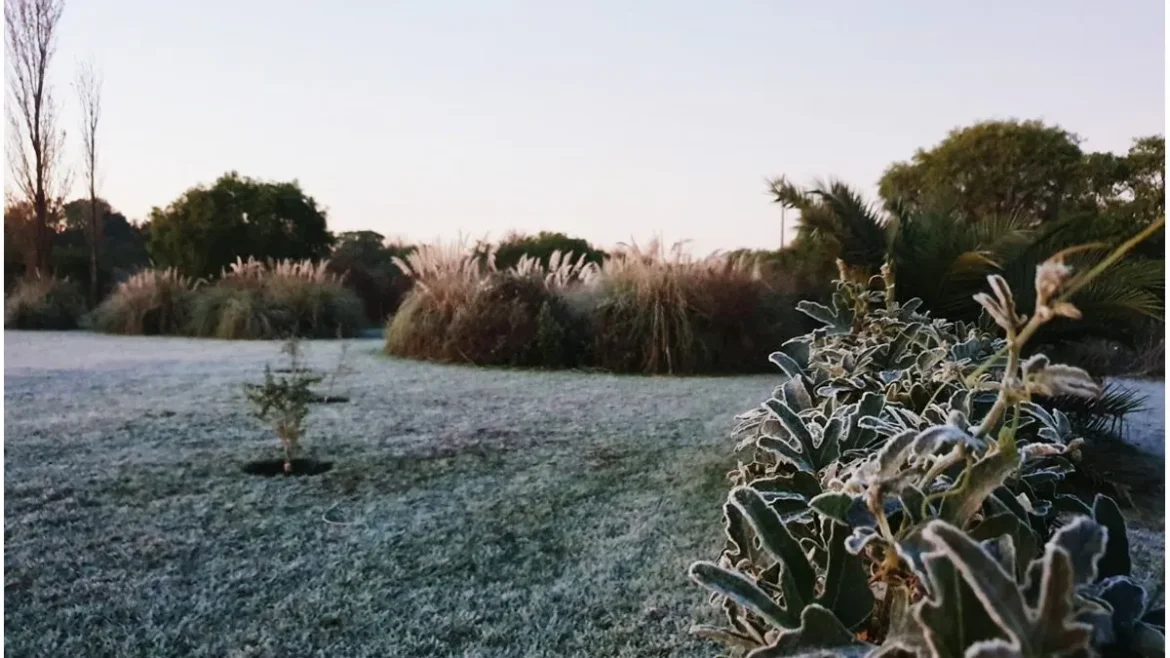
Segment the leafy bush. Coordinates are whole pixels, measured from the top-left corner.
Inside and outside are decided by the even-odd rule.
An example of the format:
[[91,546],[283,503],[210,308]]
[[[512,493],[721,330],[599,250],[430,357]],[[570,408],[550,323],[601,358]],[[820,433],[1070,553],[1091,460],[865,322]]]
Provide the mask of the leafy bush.
[[593,364],[610,371],[660,374],[721,373],[760,370],[756,356],[796,333],[786,299],[770,290],[761,277],[756,261],[748,256],[734,259],[715,253],[703,259],[688,258],[677,244],[668,252],[657,241],[644,251],[634,245],[613,255],[589,284],[595,291],[589,314],[593,337]]
[[511,270],[501,271],[487,265],[473,252],[458,245],[452,247],[424,246],[399,262],[399,267],[416,279],[416,284],[388,326],[386,334],[386,353],[436,361],[524,367],[572,367],[580,362],[584,342],[581,326],[557,291],[578,279],[586,268],[586,262],[556,255],[548,272],[534,259],[524,258]]
[[1023,359],[1023,348],[1043,324],[1058,316],[1077,318],[1081,312],[1067,300],[1096,273],[1077,275],[1058,257],[1041,264],[1035,279],[1035,311],[1030,318],[1019,313],[1013,293],[1001,276],[988,277],[993,292],[976,298],[1007,337],[999,339],[967,324],[936,319],[919,312],[920,299],[898,303],[891,269],[883,268],[884,285],[877,291],[843,276],[830,305],[803,302],[799,308],[824,326],[790,342],[770,357],[787,378],[761,407],[740,417],[738,449],[751,453],[730,476],[734,485],[724,509],[727,544],[718,562],[696,562],[689,575],[713,593],[731,627],[696,626],[693,632],[749,651],[749,656],[1011,656],[1092,655],[1101,650],[1118,655],[1162,655],[1165,616],[1131,575],[1124,519],[1111,499],[1098,495],[1091,507],[1060,490],[1061,479],[1073,469],[1084,441],[1064,413],[1033,402],[1036,396],[1098,398],[1100,389],[1084,370],[1052,363],[1042,354]]
[[142,271],[123,282],[94,310],[89,319],[90,323],[95,330],[106,333],[144,335],[163,335],[183,333],[188,326],[196,283],[173,268],[163,270],[153,269]]
[[62,330],[75,329],[85,311],[85,299],[79,288],[69,280],[48,277],[26,276],[19,280],[5,302],[5,328],[29,330]]
[[327,272],[327,262],[262,261],[250,259],[246,261],[239,260],[213,285],[200,289],[194,299],[192,310],[191,332],[197,336],[231,339],[277,339],[293,335],[306,338],[325,338],[353,336],[364,324],[361,302],[352,291],[342,285],[340,278]]

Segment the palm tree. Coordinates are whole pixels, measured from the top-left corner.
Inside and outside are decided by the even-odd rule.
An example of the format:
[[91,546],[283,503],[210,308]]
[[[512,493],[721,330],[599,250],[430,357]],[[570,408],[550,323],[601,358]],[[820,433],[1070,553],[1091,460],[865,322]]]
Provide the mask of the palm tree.
[[[949,319],[978,320],[979,308],[971,302],[971,296],[985,287],[986,276],[994,271],[1003,274],[1015,290],[1025,291],[1018,300],[1022,309],[1030,309],[1035,267],[1055,253],[1076,248],[1067,259],[1077,269],[1090,268],[1130,233],[1120,223],[1102,220],[1098,215],[1077,215],[1042,224],[1024,215],[1007,215],[970,221],[948,208],[906,210],[894,204],[881,211],[844,182],[832,181],[800,189],[781,177],[769,183],[776,202],[800,211],[797,241],[830,245],[838,258],[859,275],[872,276],[888,258],[897,274],[899,299],[921,298],[926,309]],[[1164,311],[1164,260],[1131,253],[1077,293],[1073,300],[1084,313],[1083,320],[1049,323],[1037,343],[1087,336],[1129,341],[1137,337],[1131,328],[1144,318],[1162,319]]]

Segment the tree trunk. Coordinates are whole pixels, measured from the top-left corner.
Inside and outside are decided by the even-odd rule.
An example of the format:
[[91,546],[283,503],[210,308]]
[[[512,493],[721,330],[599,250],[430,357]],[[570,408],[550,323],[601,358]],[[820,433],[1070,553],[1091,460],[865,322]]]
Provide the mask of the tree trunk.
[[102,228],[100,219],[98,215],[98,206],[95,189],[92,185],[91,177],[90,200],[90,215],[89,219],[90,245],[90,277],[89,296],[91,308],[96,307],[98,302],[99,292],[98,276],[99,268],[99,247],[102,237]]

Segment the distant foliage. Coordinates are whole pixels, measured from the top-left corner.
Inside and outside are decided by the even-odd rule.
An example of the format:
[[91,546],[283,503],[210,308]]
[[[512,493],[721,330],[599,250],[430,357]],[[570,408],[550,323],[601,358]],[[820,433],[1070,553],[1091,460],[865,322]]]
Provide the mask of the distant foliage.
[[120,284],[91,314],[90,323],[95,330],[105,333],[140,335],[175,335],[185,333],[189,326],[197,282],[182,275],[174,267],[162,270],[152,269],[139,272]]
[[272,183],[239,176],[235,171],[221,177],[210,187],[193,187],[166,208],[154,208],[150,215],[149,253],[159,267],[177,267],[184,275],[212,279],[238,259],[318,260],[327,258],[334,239],[327,229],[325,212],[301,190],[298,183]]
[[894,163],[884,174],[879,184],[880,194],[890,207],[921,211],[952,208],[969,221],[979,221],[989,217],[1019,216],[1044,221],[1059,217],[1081,186],[1083,156],[1077,136],[1056,126],[1049,126],[1040,121],[984,121],[954,130],[941,142],[928,150],[920,148],[909,162]]
[[412,284],[411,278],[405,275],[394,262],[394,258],[404,258],[414,251],[415,246],[390,243],[380,234],[372,231],[341,232],[329,260],[329,271],[342,276],[345,285],[353,290],[362,300],[367,320],[374,325],[383,324],[398,308]]
[[571,254],[587,262],[600,265],[607,256],[605,252],[595,248],[587,241],[581,238],[570,237],[564,233],[542,231],[534,235],[512,234],[507,236],[495,247],[494,258],[494,266],[501,271],[514,267],[525,257],[535,260],[547,268],[554,253]]
[[1061,491],[1060,483],[1074,468],[1084,441],[1062,411],[1030,401],[1036,396],[1098,398],[1102,391],[1086,372],[1037,355],[1024,359],[1023,348],[1040,326],[1057,317],[1080,318],[1080,311],[1067,300],[1093,273],[1077,275],[1059,257],[1043,263],[1035,278],[1033,315],[1023,315],[1003,277],[988,276],[991,290],[976,297],[1006,337],[998,338],[969,325],[934,319],[919,311],[921,300],[897,301],[892,270],[884,267],[878,289],[843,275],[830,304],[802,303],[800,309],[823,326],[770,356],[786,377],[761,408],[742,415],[735,433],[742,456],[724,509],[725,547],[717,561],[694,562],[689,572],[725,613],[729,626],[695,626],[693,633],[747,652],[751,658],[794,656],[943,656],[1163,655],[1165,614],[1131,574],[1125,523],[1114,501],[1101,495],[1089,504]]
[[192,305],[191,332],[197,336],[230,339],[278,339],[292,335],[304,338],[332,338],[353,336],[365,324],[361,302],[353,292],[343,286],[339,277],[329,273],[327,262],[314,263],[310,261],[261,261],[250,259],[237,261],[224,271],[218,281],[199,290]]
[[788,300],[771,292],[763,280],[757,259],[746,257],[732,259],[718,252],[700,260],[684,254],[681,243],[668,250],[658,241],[642,249],[633,244],[611,256],[590,283],[591,301],[588,314],[593,335],[593,364],[609,371],[654,374],[678,374],[748,372],[759,368],[754,354],[766,351],[796,333]]
[[531,260],[523,259],[510,270],[497,270],[465,244],[423,246],[397,262],[400,268],[414,278],[416,284],[386,330],[386,350],[388,354],[445,362],[544,368],[565,368],[582,364],[585,338],[580,322],[560,294],[560,290],[576,282],[588,266],[582,259],[570,260],[556,253],[553,257],[554,270],[546,270]]
[[415,286],[387,329],[387,353],[446,362],[554,368],[586,366],[616,371],[653,374],[728,373],[760,368],[749,355],[769,349],[795,332],[789,300],[771,290],[761,278],[756,258],[730,259],[720,253],[698,260],[682,254],[681,245],[668,252],[656,242],[645,250],[633,246],[615,253],[600,266],[584,256],[554,252],[545,263],[535,256],[523,255],[508,271],[494,268],[494,252],[457,245],[423,247],[399,262],[400,268],[415,279]]
[[79,287],[69,280],[49,277],[27,276],[18,280],[10,294],[5,299],[5,320],[4,325],[6,329],[41,330],[66,330],[78,328],[80,320],[86,309],[85,299]]
[[[102,238],[99,248],[99,290],[104,296],[131,275],[151,265],[146,248],[146,236],[142,227],[131,223],[123,214],[113,210],[105,200],[98,200]],[[54,236],[53,265],[58,275],[67,277],[82,284],[83,289],[87,289],[89,277],[88,218],[91,211],[88,199],[76,199],[64,205],[64,221]]]
[[[988,216],[973,222],[956,210],[919,209],[916,203],[886,211],[866,201],[849,186],[836,182],[801,189],[780,178],[772,184],[777,201],[802,212],[798,240],[825,245],[846,263],[853,276],[869,277],[888,259],[896,272],[904,273],[898,292],[900,302],[919,297],[925,308],[955,320],[980,321],[980,310],[965,302],[978,290],[987,274],[1000,273],[1021,295],[1021,304],[1032,304],[1029,282],[1044,259],[1075,246],[1079,249],[1068,254],[1067,261],[1079,269],[1089,269],[1103,260],[1109,249],[1124,240],[1134,229],[1095,214],[1077,214],[1042,222],[1023,214]],[[1085,312],[1085,321],[1046,323],[1035,344],[1049,344],[1103,337],[1133,345],[1146,341],[1146,335],[1133,329],[1146,326],[1142,321],[1147,318],[1161,319],[1164,313],[1164,258],[1147,257],[1141,245],[1076,293],[1074,300]],[[1164,232],[1160,230],[1150,238],[1155,240]]]

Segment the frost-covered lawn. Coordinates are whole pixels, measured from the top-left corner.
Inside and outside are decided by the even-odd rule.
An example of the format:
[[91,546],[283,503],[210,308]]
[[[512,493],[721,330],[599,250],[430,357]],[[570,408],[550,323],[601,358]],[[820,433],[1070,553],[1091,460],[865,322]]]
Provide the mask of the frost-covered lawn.
[[[5,333],[5,647],[12,656],[700,656],[713,652],[685,635],[697,610],[708,611],[703,591],[684,577],[689,561],[718,554],[725,472],[734,464],[725,435],[733,414],[757,404],[770,390],[774,377],[673,379],[479,370],[386,359],[377,340],[353,341],[350,361],[356,372],[337,386],[352,403],[315,407],[309,454],[336,462],[333,472],[309,478],[271,479],[241,474],[244,461],[278,456],[276,440],[247,415],[240,384],[259,379],[265,361],[279,365],[277,344],[109,337],[83,333]],[[316,341],[307,347],[314,365],[334,365],[340,344]]]
[[[350,365],[357,371],[337,386],[350,404],[316,406],[309,439],[309,455],[335,462],[334,471],[313,478],[269,479],[241,474],[244,461],[279,456],[275,438],[248,416],[240,385],[260,378],[265,361],[281,366],[277,344],[107,337],[87,333],[5,333],[5,649],[13,656],[707,656],[719,649],[690,641],[685,632],[698,614],[713,615],[703,592],[684,577],[689,561],[718,555],[725,472],[735,464],[726,435],[733,414],[759,404],[776,381],[770,376],[683,379],[482,370],[386,359],[377,339],[351,342]],[[1159,574],[1163,541],[1160,517],[1131,532],[1138,558]],[[318,368],[335,365],[340,343],[308,343],[309,358]],[[1143,440],[1159,440],[1164,423],[1159,412],[1139,422]]]

